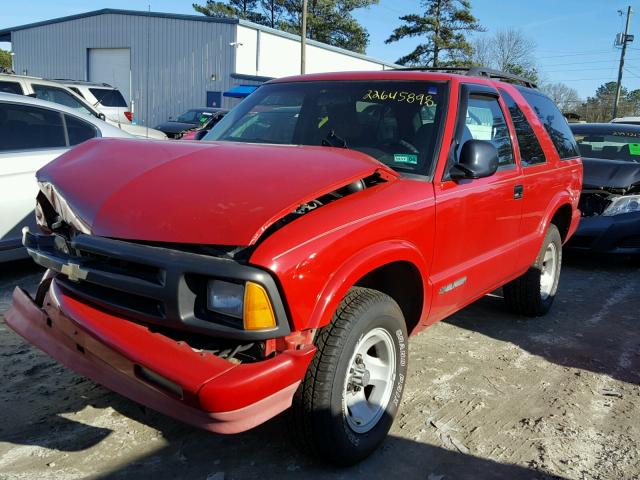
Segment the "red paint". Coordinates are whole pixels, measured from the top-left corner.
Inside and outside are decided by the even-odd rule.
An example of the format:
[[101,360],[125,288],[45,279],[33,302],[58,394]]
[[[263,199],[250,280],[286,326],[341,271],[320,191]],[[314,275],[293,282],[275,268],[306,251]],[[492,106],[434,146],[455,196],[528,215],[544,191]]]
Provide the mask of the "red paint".
[[197,244],[248,245],[253,244],[266,228],[302,203],[387,167],[361,153],[343,149],[319,147],[275,146],[227,143],[97,139],[88,141],[41,169],[37,175],[39,181],[53,183],[75,212],[90,228],[94,235],[124,239]]
[[[341,149],[238,144],[112,140],[89,141],[42,169],[39,179],[52,182],[95,234],[124,239],[186,243],[254,245],[267,227],[300,204],[378,170],[387,181],[318,208],[260,240],[248,263],[268,269],[277,278],[290,318],[293,333],[288,338],[266,341],[270,359],[239,366],[210,355],[201,356],[186,346],[65,296],[53,286],[49,297],[55,301],[42,312],[17,292],[7,320],[11,326],[60,361],[144,404],[160,403],[160,410],[211,430],[209,420],[193,420],[190,415],[208,415],[212,412],[235,412],[226,418],[240,419],[231,430],[252,426],[244,413],[268,402],[259,422],[289,405],[295,386],[302,378],[315,349],[310,344],[314,330],[327,324],[345,293],[367,273],[393,262],[404,262],[422,277],[423,308],[414,332],[453,313],[483,295],[524,273],[535,259],[551,219],[562,208],[571,208],[570,237],[580,220],[577,206],[582,180],[581,159],[561,161],[538,118],[514,86],[485,79],[444,74],[399,71],[319,74],[276,81],[402,79],[450,81],[450,96],[442,140],[433,181],[401,177],[363,154]],[[460,82],[497,86],[508,91],[526,114],[540,141],[548,162],[524,168],[515,147],[515,166],[483,179],[456,181],[442,179],[454,132]],[[170,399],[181,408],[164,408],[165,392],[139,393],[140,388],[151,388],[131,373],[136,362],[182,386],[184,400]],[[58,352],[68,343],[78,341],[104,364],[85,365]],[[517,142],[509,114],[501,101],[514,146]],[[55,334],[45,335],[42,323],[52,318]],[[464,277],[466,282],[442,295],[441,289]],[[525,186],[522,200],[515,200],[513,194],[516,183]],[[102,381],[106,363],[118,376]]]

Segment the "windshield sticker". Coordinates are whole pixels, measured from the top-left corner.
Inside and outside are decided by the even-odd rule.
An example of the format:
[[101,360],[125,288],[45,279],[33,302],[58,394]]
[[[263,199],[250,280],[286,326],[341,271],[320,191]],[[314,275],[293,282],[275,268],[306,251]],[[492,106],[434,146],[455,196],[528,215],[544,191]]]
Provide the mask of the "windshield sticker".
[[640,144],[638,143],[630,143],[629,146],[630,153],[635,156],[640,156]]
[[429,87],[427,93],[431,95],[435,95],[439,92],[437,92],[437,87],[431,86],[433,87]]
[[418,161],[418,156],[414,154],[394,154],[394,162],[399,163],[415,165],[417,165]]
[[417,94],[413,92],[402,91],[368,90],[362,98],[362,100],[370,100],[395,101],[403,103],[415,103],[432,107],[436,105],[435,101],[433,99],[432,95],[426,95],[421,93]]

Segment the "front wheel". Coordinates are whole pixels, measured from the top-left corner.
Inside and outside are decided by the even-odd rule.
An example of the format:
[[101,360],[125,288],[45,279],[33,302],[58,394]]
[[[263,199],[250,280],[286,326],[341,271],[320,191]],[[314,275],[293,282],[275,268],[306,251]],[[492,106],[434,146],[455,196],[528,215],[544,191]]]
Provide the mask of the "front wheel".
[[319,331],[315,342],[318,350],[295,397],[291,415],[296,435],[307,451],[323,461],[343,465],[355,464],[374,451],[387,435],[399,406],[406,378],[407,364],[406,326],[402,312],[396,302],[389,296],[376,290],[355,287],[350,290],[341,303],[331,323]]
[[558,229],[554,224],[550,224],[541,248],[535,262],[524,275],[503,286],[504,298],[509,309],[518,314],[533,317],[545,315],[549,310],[554,300],[559,281],[562,261],[562,243]]

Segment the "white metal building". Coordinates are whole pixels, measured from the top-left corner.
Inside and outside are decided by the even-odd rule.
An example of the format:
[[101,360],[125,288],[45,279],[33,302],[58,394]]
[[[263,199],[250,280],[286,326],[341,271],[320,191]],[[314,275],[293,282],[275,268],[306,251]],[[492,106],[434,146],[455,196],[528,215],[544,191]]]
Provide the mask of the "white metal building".
[[[43,77],[105,82],[118,87],[129,102],[134,104],[135,116],[141,124],[153,126],[190,108],[205,106],[231,107],[238,101],[223,95],[233,88],[242,85],[257,85],[270,78],[299,74],[300,65],[300,37],[242,20],[138,11],[104,9],[0,30],[0,42],[11,42],[16,73]],[[306,54],[306,73],[347,70],[379,70],[396,66],[366,56],[317,42],[308,40]]]

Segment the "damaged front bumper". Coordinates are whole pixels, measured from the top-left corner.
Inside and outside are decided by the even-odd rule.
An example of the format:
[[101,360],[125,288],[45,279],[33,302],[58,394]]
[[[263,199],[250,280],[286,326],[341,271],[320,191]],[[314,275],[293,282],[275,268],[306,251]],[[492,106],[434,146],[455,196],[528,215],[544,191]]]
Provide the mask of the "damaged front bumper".
[[98,307],[87,304],[70,295],[53,279],[41,309],[23,290],[16,288],[11,309],[6,313],[6,323],[21,336],[69,368],[120,394],[160,412],[201,428],[220,433],[236,433],[253,427],[269,419],[289,407],[293,396],[315,352],[315,346],[306,346],[296,350],[286,350],[268,359],[253,363],[237,364],[207,352],[195,350],[186,344],[152,331],[148,327],[114,315]]
[[610,253],[634,255],[640,255],[640,212],[628,213],[610,216],[597,215],[582,217],[578,228],[565,247],[572,249],[590,251],[601,253]]

